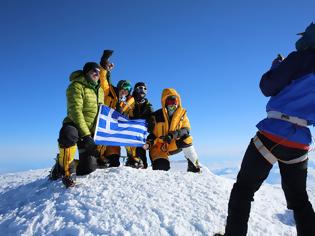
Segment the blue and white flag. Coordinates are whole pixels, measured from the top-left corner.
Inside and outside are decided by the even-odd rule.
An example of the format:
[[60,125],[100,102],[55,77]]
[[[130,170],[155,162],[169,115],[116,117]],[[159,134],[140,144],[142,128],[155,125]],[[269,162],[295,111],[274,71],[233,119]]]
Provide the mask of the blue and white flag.
[[104,105],[101,105],[98,117],[98,119],[95,131],[94,140],[97,145],[114,146],[141,146],[145,144],[146,138],[148,134],[146,121],[144,119],[140,119],[130,120],[123,115],[113,109],[108,107]]

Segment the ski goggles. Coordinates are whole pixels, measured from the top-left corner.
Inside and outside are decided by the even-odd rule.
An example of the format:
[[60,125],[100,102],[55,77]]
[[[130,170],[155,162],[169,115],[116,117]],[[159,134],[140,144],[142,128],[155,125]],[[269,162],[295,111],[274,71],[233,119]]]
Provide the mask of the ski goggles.
[[93,68],[95,69],[91,69],[90,72],[93,72],[91,73],[95,74],[99,75],[100,73],[100,69],[98,68]]
[[144,86],[139,86],[135,88],[135,92],[139,93],[140,95],[142,93],[147,94],[147,88]]
[[167,98],[165,104],[167,106],[177,105],[176,106],[177,108],[179,101],[178,103],[178,98],[175,96],[171,96]]
[[131,91],[131,85],[127,83],[126,83],[121,86],[121,90],[125,90],[129,92]]

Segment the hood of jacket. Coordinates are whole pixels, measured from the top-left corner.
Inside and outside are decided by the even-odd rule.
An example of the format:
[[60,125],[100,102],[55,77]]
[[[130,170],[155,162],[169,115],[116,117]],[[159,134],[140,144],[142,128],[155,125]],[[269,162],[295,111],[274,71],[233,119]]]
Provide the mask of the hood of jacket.
[[177,97],[179,102],[178,107],[181,107],[181,100],[180,96],[176,90],[172,88],[167,88],[163,90],[161,100],[162,109],[165,110],[166,110],[165,104],[167,97],[171,96],[175,96]]

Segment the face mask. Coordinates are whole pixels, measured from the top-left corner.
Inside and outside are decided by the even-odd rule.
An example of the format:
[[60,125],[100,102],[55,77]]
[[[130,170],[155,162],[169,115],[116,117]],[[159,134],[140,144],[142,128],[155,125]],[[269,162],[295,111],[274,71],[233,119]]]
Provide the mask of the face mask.
[[144,86],[138,86],[137,88],[136,86],[135,92],[139,94],[147,94],[147,88]]
[[170,117],[171,116],[172,116],[176,110],[177,109],[177,105],[173,104],[175,105],[168,105],[167,107],[167,111]]

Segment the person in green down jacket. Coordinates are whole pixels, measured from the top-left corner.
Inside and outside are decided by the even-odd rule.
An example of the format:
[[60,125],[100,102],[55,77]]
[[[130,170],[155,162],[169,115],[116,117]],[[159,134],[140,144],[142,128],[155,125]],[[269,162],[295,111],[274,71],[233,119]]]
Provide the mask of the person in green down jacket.
[[[76,174],[79,175],[84,175],[93,172],[97,166],[96,158],[100,155],[97,150],[97,146],[92,138],[94,133],[98,112],[99,104],[103,104],[104,98],[104,92],[100,85],[99,79],[100,71],[100,66],[94,62],[89,62],[84,65],[83,70],[73,72],[70,76],[70,84],[67,90],[67,117],[63,120],[63,125],[60,131],[58,140],[59,146],[59,153],[55,164],[50,173],[50,179],[55,180],[62,178],[62,181],[66,187],[71,187],[75,185]],[[79,161],[77,167],[74,161],[74,158],[77,146],[79,150]]]

